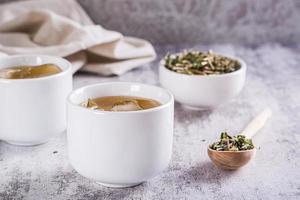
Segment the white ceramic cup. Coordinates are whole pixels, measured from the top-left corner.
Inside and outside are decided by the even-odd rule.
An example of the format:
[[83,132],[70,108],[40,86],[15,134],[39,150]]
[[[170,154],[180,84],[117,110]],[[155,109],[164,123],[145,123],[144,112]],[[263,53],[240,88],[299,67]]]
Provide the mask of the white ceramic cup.
[[240,93],[245,83],[246,75],[246,63],[242,60],[238,58],[227,56],[228,57],[235,59],[241,64],[241,68],[236,71],[229,73],[217,75],[209,75],[205,76],[201,75],[191,75],[183,74],[172,71],[168,69],[164,66],[164,60],[160,61],[159,72],[159,79],[162,86],[172,92],[174,96],[175,100],[182,104],[186,107],[190,109],[197,110],[202,110],[213,109],[222,104],[226,103],[232,99]]
[[[173,136],[173,126],[174,100],[172,94],[164,89],[154,86],[137,83],[119,82],[113,83],[104,83],[87,86],[76,90],[71,93],[68,99],[68,126],[67,130],[68,140],[69,159],[73,167],[82,175],[108,187],[128,187],[137,185],[155,176],[167,167],[171,157]],[[162,105],[154,108],[138,111],[130,111],[116,112],[93,110],[82,107],[80,104],[90,98],[94,98],[104,96],[118,96],[120,95],[133,96],[149,98],[159,101]]]
[[0,57],[0,68],[5,68],[14,66],[35,65],[50,63],[58,65],[63,71],[60,73],[44,77],[27,79],[0,79],[0,139],[12,144],[24,146],[42,144],[49,140],[52,135],[63,132],[66,128],[66,99],[72,88],[72,77],[71,64],[66,60],[62,58],[43,55],[20,55],[16,56]]

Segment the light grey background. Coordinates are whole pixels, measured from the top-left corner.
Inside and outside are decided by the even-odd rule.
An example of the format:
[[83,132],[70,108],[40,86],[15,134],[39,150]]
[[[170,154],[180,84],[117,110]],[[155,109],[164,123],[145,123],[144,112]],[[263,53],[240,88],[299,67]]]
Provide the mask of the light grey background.
[[79,0],[80,3],[90,15],[94,21],[109,29],[117,30],[127,35],[138,36],[149,40],[155,43],[234,43],[252,45],[258,45],[262,43],[277,42],[287,45],[292,45],[300,41],[300,0],[140,0],[136,1],[130,0]]
[[[209,44],[212,43],[230,43],[257,46],[263,43],[279,43],[292,46],[300,41],[300,0],[77,0],[96,23],[102,24],[105,28],[119,31],[125,35],[136,36],[147,39],[156,44],[195,43]],[[0,2],[12,2],[15,0],[0,0]]]

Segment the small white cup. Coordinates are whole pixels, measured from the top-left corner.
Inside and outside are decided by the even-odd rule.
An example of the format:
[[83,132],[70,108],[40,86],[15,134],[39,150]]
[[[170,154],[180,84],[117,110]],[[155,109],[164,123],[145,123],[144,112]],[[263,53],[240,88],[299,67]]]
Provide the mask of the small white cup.
[[241,64],[241,68],[233,72],[224,74],[214,75],[190,75],[178,73],[170,70],[165,67],[164,59],[161,61],[159,67],[159,79],[162,86],[172,92],[174,96],[175,100],[182,104],[186,107],[193,110],[204,110],[213,109],[217,107],[222,104],[226,103],[232,99],[240,93],[245,83],[246,75],[246,63],[241,59],[229,56],[226,56],[237,60]]
[[5,68],[14,66],[35,65],[50,63],[58,65],[63,71],[57,74],[38,78],[24,79],[0,79],[0,139],[12,144],[26,146],[42,144],[46,142],[55,134],[63,132],[66,128],[66,101],[67,95],[72,91],[72,76],[71,65],[66,59],[43,55],[20,55],[16,56],[0,57],[0,68]]
[[[137,83],[118,82],[114,83],[104,83],[87,86],[73,91],[68,98],[68,126],[67,130],[68,140],[69,159],[73,167],[82,175],[108,187],[130,187],[141,183],[155,176],[168,166],[171,157],[173,136],[173,126],[174,100],[172,94],[164,89],[154,86]],[[150,109],[138,111],[130,111],[116,112],[93,110],[85,108],[79,105],[88,99],[103,96],[120,96],[118,95],[135,96],[153,99],[159,101],[162,105]]]

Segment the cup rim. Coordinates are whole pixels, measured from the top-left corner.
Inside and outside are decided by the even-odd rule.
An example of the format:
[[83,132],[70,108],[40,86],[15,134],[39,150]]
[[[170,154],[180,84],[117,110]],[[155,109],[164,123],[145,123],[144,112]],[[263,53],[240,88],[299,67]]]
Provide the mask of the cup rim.
[[[169,69],[164,66],[165,62],[164,58],[161,59],[159,63],[160,68],[164,70],[168,73],[170,73],[178,76],[179,77],[186,77],[204,79],[208,79],[226,77],[233,76],[241,73],[247,70],[247,66],[246,62],[242,59],[238,57],[233,56],[224,54],[219,54],[219,55],[227,57],[238,61],[241,65],[241,67],[237,70],[229,73],[221,74],[202,75],[195,75],[183,74],[175,72]],[[179,53],[174,53],[177,54]]]
[[72,64],[67,60],[65,58],[48,55],[40,54],[26,54],[22,55],[11,55],[3,57],[0,57],[0,64],[2,59],[12,59],[26,57],[39,57],[51,59],[58,59],[65,63],[67,67],[65,68],[67,69],[62,70],[62,72],[55,74],[42,77],[33,78],[17,79],[10,79],[0,78],[0,82],[26,82],[39,81],[51,79],[57,77],[63,76],[71,71],[72,67]]
[[[67,99],[67,104],[73,106],[86,112],[90,112],[96,114],[113,114],[117,115],[122,114],[135,114],[153,112],[158,111],[167,107],[173,103],[174,101],[174,97],[172,93],[166,89],[153,85],[136,82],[125,82],[121,81],[119,82],[110,82],[98,83],[84,86],[72,91],[68,96]],[[119,111],[115,112],[111,111],[105,111],[89,109],[79,105],[79,104],[74,103],[71,99],[73,95],[77,95],[75,94],[80,90],[84,90],[91,87],[94,87],[106,85],[114,85],[116,84],[122,85],[125,84],[130,85],[132,84],[155,88],[160,90],[166,93],[169,97],[168,101],[156,107],[148,109],[143,110],[131,111]]]

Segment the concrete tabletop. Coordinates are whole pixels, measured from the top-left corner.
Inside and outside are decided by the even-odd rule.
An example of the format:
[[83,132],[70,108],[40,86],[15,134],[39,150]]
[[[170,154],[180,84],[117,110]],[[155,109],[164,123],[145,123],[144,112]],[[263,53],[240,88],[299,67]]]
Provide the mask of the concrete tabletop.
[[[175,122],[173,155],[169,168],[158,176],[136,187],[123,189],[112,189],[101,186],[79,175],[69,164],[66,147],[66,133],[58,135],[43,145],[32,147],[19,147],[0,142],[0,199],[53,199],[57,200],[66,199],[207,199],[300,199],[300,65],[300,47],[287,48],[276,44],[268,44],[254,48],[239,46],[224,45],[166,46],[155,46],[159,57],[156,61],[118,77],[103,77],[95,75],[79,73],[74,76],[74,88],[100,82],[117,81],[134,81],[158,85],[157,64],[160,58],[167,52],[177,52],[184,48],[207,49],[212,49],[218,52],[238,56],[245,60],[248,65],[247,79],[245,87],[241,94],[230,102],[210,111],[193,111],[184,109],[179,103],[175,104]],[[207,145],[217,139],[221,131],[228,131],[233,134],[238,133],[256,114],[267,106],[273,110],[273,116],[254,139],[255,145],[259,147],[255,159],[245,167],[237,171],[224,171],[217,168],[210,162],[206,152]]]

